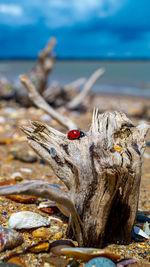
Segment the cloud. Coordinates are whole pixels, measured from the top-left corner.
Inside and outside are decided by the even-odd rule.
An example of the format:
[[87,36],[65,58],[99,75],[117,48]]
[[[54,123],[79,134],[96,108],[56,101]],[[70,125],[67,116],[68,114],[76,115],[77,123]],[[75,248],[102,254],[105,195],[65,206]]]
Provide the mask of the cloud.
[[20,6],[13,4],[0,4],[0,13],[8,15],[17,16],[21,16],[23,14],[23,10],[22,10],[21,6]]

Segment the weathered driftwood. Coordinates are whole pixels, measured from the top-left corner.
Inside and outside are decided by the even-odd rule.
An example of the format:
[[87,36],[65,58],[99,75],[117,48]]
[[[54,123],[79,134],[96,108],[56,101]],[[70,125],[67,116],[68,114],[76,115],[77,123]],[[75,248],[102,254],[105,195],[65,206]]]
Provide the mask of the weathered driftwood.
[[103,68],[99,68],[101,69],[96,70],[87,81],[84,86],[80,93],[73,99],[67,104],[67,108],[71,109],[75,109],[76,108],[80,105],[84,103],[85,99],[87,96],[90,90],[95,83],[104,73],[104,69]]
[[55,59],[55,54],[52,53],[53,50],[56,43],[56,39],[55,38],[51,38],[44,49],[39,52],[38,58],[37,62],[29,74],[30,78],[33,80],[38,92],[41,94],[43,93],[43,92],[46,88],[48,84],[48,77],[53,68]]
[[86,80],[85,78],[80,78],[70,83],[65,85],[62,87],[61,88],[57,82],[53,82],[43,93],[42,95],[46,101],[47,102],[53,107],[58,108],[56,107],[66,106],[69,101],[75,97],[76,97],[77,93],[78,93],[77,88],[84,84]]
[[73,233],[80,246],[97,247],[102,247],[109,242],[116,242],[125,244],[130,242],[131,234],[137,211],[141,173],[142,159],[145,148],[145,137],[149,126],[145,124],[135,127],[125,114],[118,112],[107,112],[98,116],[97,111],[94,111],[90,130],[86,132],[84,137],[74,140],[68,140],[66,135],[44,124],[37,122],[32,122],[31,127],[24,127],[23,130],[28,137],[30,146],[50,165],[60,180],[65,184],[68,189],[68,194],[54,191],[49,184],[36,181],[27,184],[3,187],[0,188],[0,195],[14,194],[19,194],[24,193],[48,198],[57,201],[67,207],[71,214],[70,221],[73,231],[67,231],[71,238]]
[[68,129],[76,128],[77,127],[76,124],[67,117],[60,114],[49,105],[39,93],[36,89],[34,85],[27,75],[22,75],[21,74],[20,79],[22,83],[25,87],[28,93],[28,95],[30,99],[37,107],[42,109],[46,112],[53,118],[62,125],[66,127]]

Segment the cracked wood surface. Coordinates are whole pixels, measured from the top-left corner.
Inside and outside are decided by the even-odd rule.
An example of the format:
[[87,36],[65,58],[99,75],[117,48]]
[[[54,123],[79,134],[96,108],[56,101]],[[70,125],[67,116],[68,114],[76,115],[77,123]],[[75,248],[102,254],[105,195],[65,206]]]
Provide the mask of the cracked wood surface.
[[[118,112],[107,112],[103,114],[98,114],[97,110],[94,110],[91,127],[84,137],[74,140],[69,140],[66,135],[52,128],[45,124],[37,122],[32,122],[30,127],[23,127],[23,131],[27,135],[30,145],[51,167],[60,180],[65,184],[69,191],[69,202],[76,216],[70,211],[71,226],[73,229],[73,233],[80,245],[91,247],[103,247],[106,243],[115,242],[126,244],[130,242],[131,234],[137,211],[139,196],[139,191],[141,175],[142,159],[145,148],[145,137],[149,126],[145,124],[135,127],[125,114]],[[8,194],[5,190],[10,186],[6,188],[0,188],[0,195]],[[37,195],[38,188],[33,188],[32,195]],[[62,194],[60,203],[66,206]],[[69,237],[71,237],[72,231],[68,230]],[[23,191],[25,185],[21,185]],[[57,193],[55,198],[57,202]],[[38,195],[41,195],[39,190]]]

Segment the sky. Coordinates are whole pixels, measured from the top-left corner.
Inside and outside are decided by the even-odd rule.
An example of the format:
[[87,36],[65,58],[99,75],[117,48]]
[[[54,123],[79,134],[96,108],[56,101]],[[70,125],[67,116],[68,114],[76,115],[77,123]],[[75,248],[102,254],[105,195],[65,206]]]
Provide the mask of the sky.
[[150,0],[60,0],[0,0],[0,59],[8,59],[35,58],[40,50],[44,47],[50,37],[54,36],[57,40],[57,44],[55,50],[57,58],[64,59],[150,59]]

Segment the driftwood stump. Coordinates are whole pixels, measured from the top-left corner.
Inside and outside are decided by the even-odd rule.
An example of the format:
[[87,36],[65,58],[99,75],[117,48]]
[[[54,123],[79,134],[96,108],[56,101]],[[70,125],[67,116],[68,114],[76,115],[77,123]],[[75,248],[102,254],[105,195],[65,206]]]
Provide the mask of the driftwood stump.
[[[42,157],[48,162],[56,174],[64,183],[68,189],[68,194],[60,190],[52,189],[49,184],[39,181],[34,182],[22,185],[10,186],[0,188],[0,195],[24,193],[53,199],[66,206],[71,215],[70,218],[70,224],[74,232],[74,234],[80,246],[97,247],[103,247],[106,243],[115,242],[126,244],[130,242],[131,238],[131,234],[135,219],[138,205],[142,162],[142,158],[145,148],[145,137],[149,126],[145,124],[135,127],[125,114],[118,112],[107,112],[98,116],[97,111],[94,111],[90,130],[86,132],[84,137],[74,140],[69,140],[66,135],[61,133],[46,125],[38,122],[33,122],[30,127],[24,127],[23,130],[27,135],[31,147]],[[72,230],[67,233],[72,235]]]

